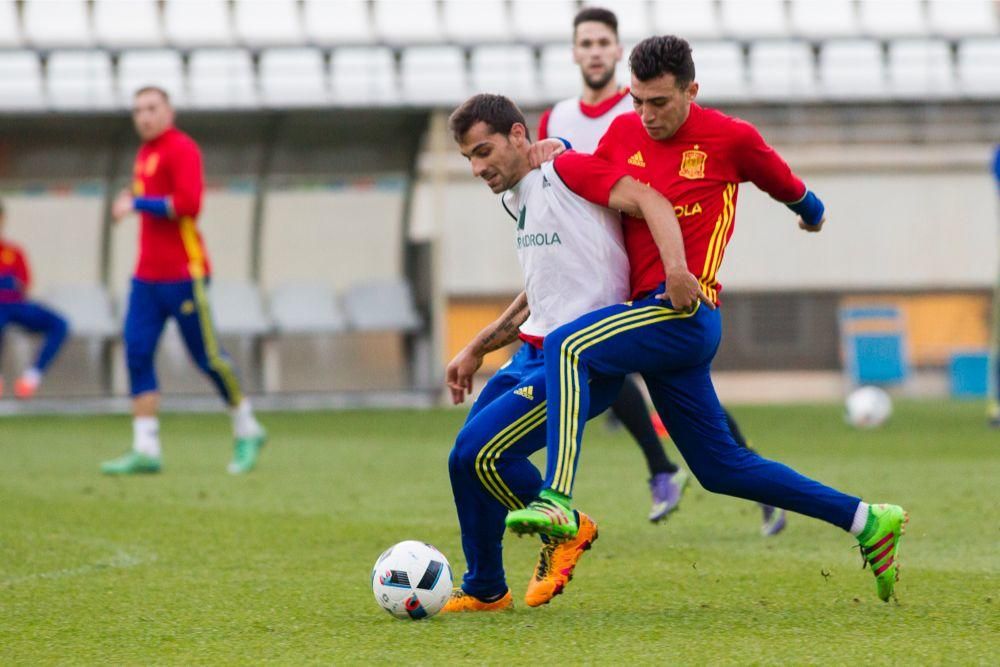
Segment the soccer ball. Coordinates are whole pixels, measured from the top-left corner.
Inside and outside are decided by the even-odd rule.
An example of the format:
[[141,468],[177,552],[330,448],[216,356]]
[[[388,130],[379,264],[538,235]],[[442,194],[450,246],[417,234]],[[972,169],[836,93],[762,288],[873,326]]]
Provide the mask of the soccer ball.
[[857,428],[870,429],[878,427],[885,423],[892,414],[892,402],[890,396],[881,388],[869,385],[858,388],[849,394],[846,400],[846,419],[848,423]]
[[450,566],[444,555],[434,547],[422,542],[410,540],[401,542],[389,548],[379,556],[372,570],[372,587],[375,599],[380,606],[396,618],[418,620],[431,617],[442,609],[450,597],[452,589],[452,575]]

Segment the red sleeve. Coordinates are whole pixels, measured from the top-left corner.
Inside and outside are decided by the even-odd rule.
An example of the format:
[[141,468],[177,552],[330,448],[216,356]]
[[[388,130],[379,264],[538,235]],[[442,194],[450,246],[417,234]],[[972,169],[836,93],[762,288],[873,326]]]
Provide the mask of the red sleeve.
[[16,278],[22,285],[22,292],[27,293],[29,290],[31,281],[30,268],[25,254],[19,248],[14,266],[14,274]]
[[735,155],[741,181],[749,181],[778,201],[784,203],[790,203],[798,201],[805,195],[806,187],[802,180],[794,174],[786,162],[773,148],[768,145],[755,127],[743,121],[737,121],[738,140]]
[[202,158],[198,147],[192,140],[186,139],[175,144],[170,154],[170,171],[172,203],[175,215],[179,217],[196,217],[200,211],[204,186],[203,179]]
[[576,152],[571,150],[557,156],[553,163],[554,170],[571,191],[590,202],[607,207],[612,189],[617,182],[628,175],[624,169],[594,155]]
[[550,108],[543,112],[540,118],[538,128],[538,140],[542,140],[548,138],[548,123],[552,109]]

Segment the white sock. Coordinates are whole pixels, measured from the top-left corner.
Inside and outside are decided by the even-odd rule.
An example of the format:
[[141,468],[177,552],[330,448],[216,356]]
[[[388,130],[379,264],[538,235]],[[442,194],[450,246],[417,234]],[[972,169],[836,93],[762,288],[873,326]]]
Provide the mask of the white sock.
[[159,458],[161,454],[159,436],[158,437],[159,425],[157,417],[135,417],[133,420],[133,451],[152,457]]
[[244,398],[236,407],[231,410],[233,432],[235,438],[240,438],[259,437],[263,432],[263,428],[256,419],[253,412],[252,407],[248,399]]
[[41,382],[42,374],[36,367],[30,367],[23,372],[20,379],[24,382],[29,384],[33,388],[37,388]]
[[854,536],[858,536],[862,532],[866,525],[869,513],[869,504],[862,501],[858,504],[849,532]]

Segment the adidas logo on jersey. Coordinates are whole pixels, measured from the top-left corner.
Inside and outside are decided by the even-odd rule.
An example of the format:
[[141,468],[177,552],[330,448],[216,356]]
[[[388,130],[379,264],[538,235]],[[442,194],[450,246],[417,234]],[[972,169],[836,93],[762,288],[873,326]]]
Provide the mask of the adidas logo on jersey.
[[647,166],[642,155],[641,151],[636,151],[632,156],[628,158],[627,163],[630,165],[643,168]]
[[513,393],[529,400],[533,400],[533,386],[527,386],[516,389]]

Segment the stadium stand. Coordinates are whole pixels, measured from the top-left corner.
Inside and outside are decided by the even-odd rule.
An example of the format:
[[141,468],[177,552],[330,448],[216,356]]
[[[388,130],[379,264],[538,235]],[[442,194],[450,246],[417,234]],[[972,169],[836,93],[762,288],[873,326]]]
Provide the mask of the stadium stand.
[[54,48],[87,47],[93,44],[88,13],[88,4],[83,0],[29,0],[24,4],[22,17],[25,41],[36,48]]
[[17,9],[14,0],[0,0],[0,48],[8,48],[20,46],[22,43],[20,32],[18,29],[18,20]]
[[44,108],[46,103],[44,92],[41,64],[36,54],[32,51],[8,51],[0,52],[0,109],[9,110],[39,110]]
[[956,87],[951,64],[951,54],[947,43],[942,40],[929,40],[904,39],[894,41],[889,45],[888,76],[891,91],[898,98],[930,99],[946,97],[954,94]]
[[854,7],[854,0],[826,0],[822,3],[811,0],[792,0],[790,19],[792,32],[798,36],[810,39],[842,38],[859,34],[858,22]]
[[394,104],[399,98],[393,52],[384,46],[375,48],[345,48],[337,49],[332,56],[331,75],[335,104],[353,106]]
[[88,50],[82,51],[69,50],[51,52],[48,61],[48,94],[50,104],[57,109],[105,109],[117,106],[118,100],[115,92],[111,61],[108,54],[100,51]]
[[664,0],[660,2],[653,3],[653,26],[658,33],[683,35],[690,40],[709,39],[721,37],[720,26],[715,9],[715,2],[711,0]]
[[507,95],[521,104],[532,104],[538,99],[538,86],[534,64],[534,56],[530,47],[522,45],[510,45],[508,46],[484,46],[474,49],[471,58],[471,79],[473,89],[480,91],[491,91]]
[[516,38],[529,43],[558,42],[565,44],[571,36],[572,21],[578,6],[570,0],[511,0],[513,31]]
[[144,86],[155,84],[168,92],[174,105],[181,108],[187,105],[187,98],[183,63],[180,52],[170,49],[154,49],[150,50],[125,51],[120,54],[118,64],[118,86],[121,105],[127,108],[131,105],[134,92]]
[[260,47],[272,45],[285,45],[303,43],[303,31],[298,10],[298,3],[294,0],[241,0],[235,6],[234,24],[236,36],[239,42],[250,47]]
[[156,0],[95,0],[93,7],[93,22],[95,38],[99,45],[109,48],[143,47],[147,48],[162,45],[164,40],[161,24],[159,20],[157,4]]
[[830,100],[854,100],[866,98],[877,98],[885,95],[886,84],[881,46],[879,42],[872,40],[840,40],[829,42],[820,53],[820,78],[823,94]]
[[878,38],[910,37],[927,35],[928,29],[922,0],[860,0],[860,29],[866,35]]
[[345,44],[368,44],[374,41],[375,36],[368,14],[368,2],[364,0],[341,0],[335,4],[324,0],[305,0],[303,11],[306,38],[312,43],[324,47],[339,46]]
[[167,0],[164,9],[165,34],[169,43],[176,47],[186,48],[202,46],[227,46],[233,43],[231,20],[228,3],[223,0]]
[[392,44],[425,43],[437,43],[442,41],[441,21],[438,12],[438,3],[433,0],[380,0],[374,7],[374,15],[376,34],[383,40]]
[[783,0],[722,0],[720,16],[724,33],[738,39],[776,38],[787,37],[789,28]]
[[197,107],[220,108],[230,108],[251,107],[257,105],[256,83],[252,60],[249,52],[239,49],[195,50],[190,56],[188,86],[191,103]]
[[461,0],[444,0],[443,9],[444,30],[448,39],[457,43],[474,45],[484,42],[502,42],[511,39],[511,30],[504,0],[483,0],[473,3]]
[[299,48],[268,49],[260,56],[260,77],[261,99],[265,105],[277,108],[293,106],[319,106],[330,101],[329,77],[322,52],[317,49],[305,47]]
[[755,98],[766,100],[808,100],[816,95],[816,76],[812,51],[807,43],[795,41],[764,41],[753,44],[749,56],[749,88]]
[[344,308],[350,327],[357,331],[393,331],[406,332],[418,330],[421,325],[421,319],[415,305],[410,285],[400,280],[382,280],[354,285],[347,290],[343,297]]
[[457,47],[445,46],[434,47],[412,47],[403,52],[401,68],[402,91],[404,100],[416,104],[447,105],[457,105],[469,95],[463,51]]

